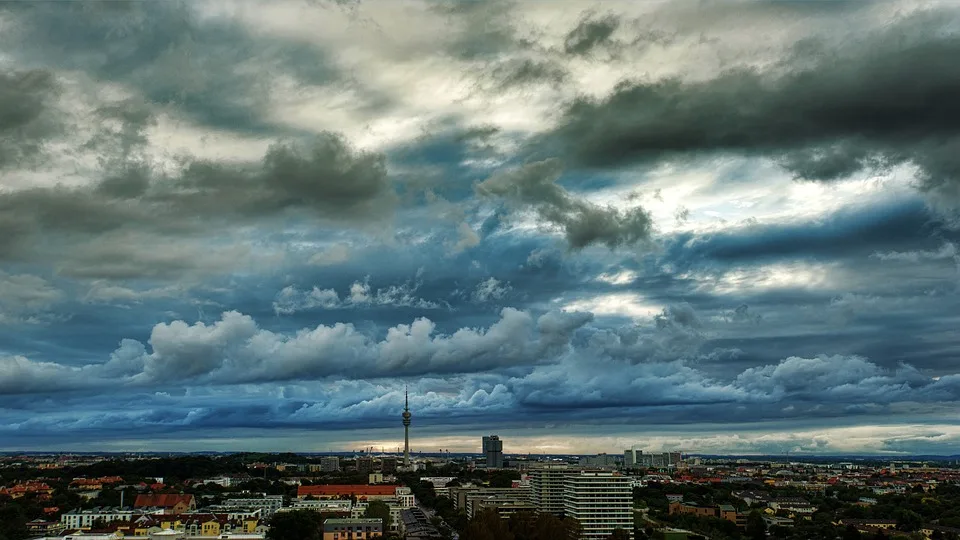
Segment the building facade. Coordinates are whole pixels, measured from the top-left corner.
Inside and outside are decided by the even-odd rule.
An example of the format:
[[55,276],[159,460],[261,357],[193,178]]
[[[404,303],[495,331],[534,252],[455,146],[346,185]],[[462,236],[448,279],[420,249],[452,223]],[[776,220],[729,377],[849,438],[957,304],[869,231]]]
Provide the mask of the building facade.
[[489,468],[503,468],[503,449],[502,442],[498,435],[482,436],[482,451],[485,457],[486,467]]
[[382,527],[382,522],[380,519],[329,518],[324,521],[323,528],[323,540],[366,540],[382,536],[383,532]]
[[624,460],[623,464],[624,468],[664,468],[679,465],[682,460],[682,454],[678,452],[644,453],[642,450],[630,449],[624,451]]
[[60,517],[60,523],[66,529],[90,529],[95,522],[110,523],[116,521],[131,521],[136,516],[144,512],[135,512],[118,508],[102,507],[97,508],[82,510],[76,510],[62,514]]
[[570,469],[567,465],[546,465],[530,469],[529,473],[530,479],[530,502],[537,507],[538,512],[545,512],[560,516],[564,514],[563,490],[566,477],[579,472]]
[[320,470],[323,472],[336,472],[340,470],[340,458],[336,456],[325,456],[320,458]]
[[269,517],[276,513],[283,505],[283,495],[267,495],[257,498],[233,498],[224,500],[219,506],[225,509],[237,509],[260,510],[263,517]]
[[617,529],[622,529],[632,540],[633,536],[633,492],[630,478],[611,472],[580,472],[579,474],[569,475],[564,478],[563,491],[563,516],[578,520],[581,531],[578,539],[597,540],[606,539]]

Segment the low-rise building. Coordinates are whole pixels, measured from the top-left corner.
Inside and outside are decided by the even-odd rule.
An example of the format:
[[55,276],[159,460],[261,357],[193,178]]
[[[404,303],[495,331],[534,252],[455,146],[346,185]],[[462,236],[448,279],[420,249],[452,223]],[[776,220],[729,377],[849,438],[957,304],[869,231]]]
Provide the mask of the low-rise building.
[[234,498],[226,499],[220,503],[219,507],[230,510],[234,509],[255,510],[259,510],[264,518],[268,518],[278,511],[283,505],[283,495],[262,495],[264,496],[248,498]]
[[[402,509],[396,501],[381,501],[388,505],[390,513],[390,524],[387,530],[392,533],[400,533],[402,530],[402,520],[401,515]],[[369,502],[359,502],[351,507],[350,517],[356,519],[365,517],[366,512],[369,506]]]
[[383,532],[382,527],[382,520],[378,519],[371,519],[363,518],[359,519],[349,518],[329,518],[324,521],[323,526],[323,540],[366,540],[381,536]]
[[776,516],[763,516],[762,518],[767,527],[779,526],[780,527],[794,527],[794,520],[789,518]]
[[817,511],[817,507],[813,506],[806,500],[798,498],[776,498],[767,503],[768,508],[777,511],[782,511],[794,514],[805,515],[811,515]]
[[278,513],[287,511],[306,510],[310,510],[327,513],[344,513],[348,515],[352,511],[353,504],[351,500],[338,500],[324,499],[320,500],[314,499],[297,499],[291,501],[290,506],[279,509]]
[[445,537],[431,524],[423,511],[418,508],[414,507],[401,512],[401,517],[406,540],[439,540]]
[[136,517],[144,513],[131,510],[112,507],[98,507],[90,509],[82,510],[78,509],[64,513],[60,518],[60,522],[65,530],[78,529],[83,529],[88,530],[96,523],[100,523],[107,524],[116,521],[131,521]]
[[178,514],[196,510],[196,502],[195,497],[191,494],[139,494],[134,503],[134,508],[137,509],[155,508],[162,509],[165,513]]
[[928,525],[920,526],[919,532],[927,539],[932,538],[936,532],[940,532],[942,537],[946,538],[952,536],[960,536],[960,528],[950,527],[935,525]]
[[835,524],[843,527],[852,526],[861,532],[871,533],[880,530],[895,529],[898,521],[889,519],[845,519],[838,520]]
[[314,497],[320,499],[326,499],[349,498],[354,497],[358,500],[371,500],[380,499],[397,496],[397,489],[402,487],[397,485],[373,485],[352,484],[348,485],[326,485],[298,486],[297,497],[301,499],[308,497]]

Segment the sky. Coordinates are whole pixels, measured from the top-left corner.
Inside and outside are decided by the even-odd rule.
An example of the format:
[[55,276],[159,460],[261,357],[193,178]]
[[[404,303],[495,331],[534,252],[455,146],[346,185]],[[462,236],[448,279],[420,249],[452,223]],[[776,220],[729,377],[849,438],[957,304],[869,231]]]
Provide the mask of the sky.
[[0,5],[0,450],[128,451],[349,451],[370,446],[395,451],[403,442],[400,413],[409,388],[413,451],[479,451],[481,435],[500,434],[506,453],[614,453],[627,448],[737,454],[960,454],[960,418],[960,9],[955,1],[632,1],[300,0],[171,2],[11,2]]

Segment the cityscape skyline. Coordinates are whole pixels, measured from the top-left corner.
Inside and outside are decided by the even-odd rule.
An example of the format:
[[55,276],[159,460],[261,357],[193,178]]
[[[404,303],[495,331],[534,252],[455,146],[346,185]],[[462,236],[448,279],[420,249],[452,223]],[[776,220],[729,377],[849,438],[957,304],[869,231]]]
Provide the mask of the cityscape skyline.
[[834,1],[552,2],[526,0],[172,1],[155,2],[0,2],[0,450],[197,450],[314,451],[404,447],[403,410],[417,417],[409,432],[410,450],[473,450],[483,435],[502,436],[504,453],[619,453],[633,445],[717,454],[954,454],[960,445],[960,127],[960,7],[947,0]]

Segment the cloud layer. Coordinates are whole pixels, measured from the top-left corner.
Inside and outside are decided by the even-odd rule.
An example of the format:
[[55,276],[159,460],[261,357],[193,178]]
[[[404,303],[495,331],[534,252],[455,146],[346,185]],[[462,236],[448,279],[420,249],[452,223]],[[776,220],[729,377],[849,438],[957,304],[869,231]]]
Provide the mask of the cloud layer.
[[621,2],[557,6],[525,1],[307,3],[292,1],[241,3],[10,3],[0,11],[0,449],[98,449],[329,450],[396,445],[403,387],[411,388],[417,446],[472,450],[477,433],[501,432],[514,451],[615,451],[644,435],[649,447],[711,452],[948,452],[959,437],[952,416],[960,399],[960,255],[960,113],[955,96],[960,90],[960,10],[950,2],[741,2],[685,4]]

